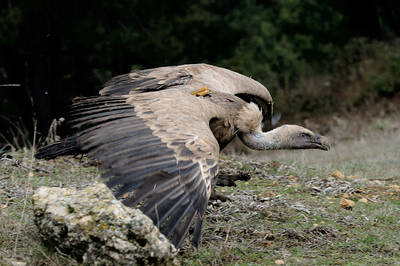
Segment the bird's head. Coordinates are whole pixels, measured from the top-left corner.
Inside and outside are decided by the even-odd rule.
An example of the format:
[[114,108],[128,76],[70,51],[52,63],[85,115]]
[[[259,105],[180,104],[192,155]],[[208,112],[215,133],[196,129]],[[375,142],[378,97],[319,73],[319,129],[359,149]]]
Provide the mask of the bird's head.
[[251,103],[244,106],[239,112],[236,117],[235,126],[242,141],[245,145],[252,149],[259,150],[286,149],[312,149],[329,150],[330,146],[328,138],[324,137],[305,128],[297,125],[284,125],[267,132],[262,132],[261,127],[262,119],[262,115],[256,104]]
[[309,130],[303,127],[296,125],[284,125],[277,128],[273,131],[277,131],[275,136],[278,136],[279,140],[281,144],[281,148],[292,149],[318,149],[326,151],[330,149],[330,143],[328,138],[320,135]]

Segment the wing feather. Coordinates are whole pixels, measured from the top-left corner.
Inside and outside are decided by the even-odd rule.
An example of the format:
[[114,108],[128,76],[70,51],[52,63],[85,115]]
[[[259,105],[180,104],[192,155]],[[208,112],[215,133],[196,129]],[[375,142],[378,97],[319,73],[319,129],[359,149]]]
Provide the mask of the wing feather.
[[247,102],[255,102],[263,112],[263,130],[272,130],[272,121],[273,103],[272,98],[268,90],[260,83],[250,78],[236,72],[231,71],[227,69],[205,64],[189,64],[186,65],[162,67],[151,69],[135,71],[128,74],[118,76],[110,80],[100,92],[101,95],[124,95],[141,93],[146,92],[159,91],[172,88],[189,86],[195,91],[206,86],[212,90],[237,96]]
[[[160,229],[177,247],[181,244],[193,222],[197,219],[196,229],[201,223],[210,193],[210,184],[216,173],[219,149],[218,144],[203,116],[193,118],[193,114],[201,113],[198,106],[188,103],[187,99],[183,99],[180,106],[186,106],[186,110],[178,115],[166,115],[164,105],[177,100],[173,95],[166,97],[160,95],[159,100],[155,101],[150,97],[129,97],[116,95],[76,100],[73,106],[74,124],[80,131],[77,140],[82,149],[92,157],[101,161],[104,169],[103,177],[108,179],[107,183],[117,197],[121,199],[123,203],[129,206],[140,207],[143,212],[147,214]],[[126,77],[116,77],[116,82],[121,85],[126,81]],[[180,81],[172,78],[161,84],[173,84]],[[199,242],[200,234],[196,234],[195,244]],[[150,84],[150,80],[146,80],[140,84]],[[159,88],[153,82],[150,88]]]
[[162,90],[166,88],[189,83],[192,79],[192,75],[190,74],[182,68],[178,69],[174,67],[163,67],[159,68],[153,69],[135,71],[128,74],[121,75],[113,78],[105,84],[105,87],[100,92],[101,95],[126,95],[134,92],[138,93]]
[[169,88],[184,85],[192,86],[196,90],[203,86],[207,86],[212,90],[235,95],[245,94],[249,96],[258,97],[263,101],[267,103],[272,103],[272,98],[268,90],[260,83],[250,78],[236,72],[226,69],[206,64],[190,64],[186,65],[162,67],[151,69],[135,71],[128,74],[118,76],[111,79],[100,92],[101,95],[125,95],[146,92],[165,90]]

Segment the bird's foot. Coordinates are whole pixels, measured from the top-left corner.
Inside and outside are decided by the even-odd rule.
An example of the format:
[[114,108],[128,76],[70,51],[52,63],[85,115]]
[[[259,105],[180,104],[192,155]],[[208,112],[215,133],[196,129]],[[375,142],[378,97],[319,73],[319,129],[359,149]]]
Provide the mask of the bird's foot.
[[220,200],[222,202],[231,201],[231,199],[229,197],[222,194],[216,192],[215,188],[213,188],[210,197],[210,201],[215,200]]
[[215,185],[220,186],[236,186],[235,180],[236,181],[240,180],[243,181],[247,181],[251,178],[249,174],[241,172],[242,173],[234,174],[218,174],[216,177],[216,181]]

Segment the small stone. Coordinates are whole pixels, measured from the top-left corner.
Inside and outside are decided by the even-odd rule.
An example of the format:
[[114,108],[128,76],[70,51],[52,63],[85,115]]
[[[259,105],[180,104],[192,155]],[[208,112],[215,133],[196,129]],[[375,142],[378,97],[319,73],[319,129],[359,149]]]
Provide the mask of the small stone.
[[366,203],[369,201],[365,198],[361,198],[357,201],[362,203]]
[[276,261],[275,259],[275,264],[278,265],[284,265],[285,264],[284,260],[278,259]]
[[379,180],[373,180],[372,183],[373,185],[382,186],[383,184],[383,182]]

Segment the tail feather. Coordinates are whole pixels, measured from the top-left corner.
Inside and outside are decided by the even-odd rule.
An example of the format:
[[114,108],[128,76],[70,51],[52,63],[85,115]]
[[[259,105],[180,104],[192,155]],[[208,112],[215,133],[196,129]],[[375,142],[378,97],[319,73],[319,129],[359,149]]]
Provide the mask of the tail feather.
[[55,158],[59,156],[66,155],[77,154],[81,153],[80,148],[80,147],[77,142],[77,137],[75,136],[71,136],[73,137],[68,137],[60,141],[47,145],[43,147],[39,148],[35,155],[35,158],[40,159],[51,159]]

